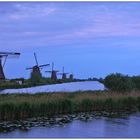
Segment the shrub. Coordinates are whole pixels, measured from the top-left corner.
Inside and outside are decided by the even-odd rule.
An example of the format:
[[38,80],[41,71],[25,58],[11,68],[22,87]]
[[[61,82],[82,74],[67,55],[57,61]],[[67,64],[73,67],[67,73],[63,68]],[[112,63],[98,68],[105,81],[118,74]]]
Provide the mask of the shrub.
[[109,89],[115,91],[129,91],[133,89],[134,88],[134,84],[131,79],[130,77],[117,73],[115,74],[111,74],[107,76],[104,80],[104,85]]
[[140,112],[140,97],[138,97],[137,100],[137,107]]
[[135,89],[140,90],[140,76],[133,76],[132,79],[132,81],[135,85]]

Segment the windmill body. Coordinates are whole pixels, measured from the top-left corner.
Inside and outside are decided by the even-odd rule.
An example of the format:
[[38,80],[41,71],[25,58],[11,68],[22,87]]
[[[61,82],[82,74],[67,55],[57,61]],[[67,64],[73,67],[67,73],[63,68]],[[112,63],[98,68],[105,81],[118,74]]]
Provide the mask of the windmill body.
[[67,78],[67,74],[69,74],[64,71],[64,67],[63,67],[62,71],[63,72],[58,74],[62,75],[62,80],[66,80]]
[[63,73],[62,76],[62,80],[66,80],[67,78],[67,77],[66,73]]
[[32,70],[32,73],[36,75],[39,75],[41,78],[41,72],[39,67],[38,66],[34,66]]
[[53,70],[51,71],[46,71],[44,72],[51,73],[51,80],[57,80],[57,73],[58,71]]
[[58,70],[54,70],[54,63],[52,63],[52,70],[50,71],[44,71],[50,73],[51,73],[51,79],[53,80],[57,80],[57,74]]
[[41,72],[39,66],[36,65],[30,68],[26,68],[26,70],[31,70],[31,75],[39,75],[37,76],[42,77]]
[[73,74],[70,74],[69,79],[71,80],[75,79],[74,78]]
[[57,80],[57,74],[56,73],[58,72],[53,70],[51,73],[51,79],[53,80]]

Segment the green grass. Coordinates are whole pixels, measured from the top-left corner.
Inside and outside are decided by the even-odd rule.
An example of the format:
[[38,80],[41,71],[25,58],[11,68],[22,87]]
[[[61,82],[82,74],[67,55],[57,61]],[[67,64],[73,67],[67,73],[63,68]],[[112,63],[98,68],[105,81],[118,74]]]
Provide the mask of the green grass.
[[140,92],[119,93],[113,92],[102,91],[96,92],[88,91],[90,92],[85,92],[63,93],[55,93],[47,94],[49,93],[35,94],[34,95],[28,94],[14,94],[10,95],[8,94],[4,95],[0,95],[0,119],[1,121],[6,120],[14,120],[27,118],[34,117],[51,116],[61,114],[75,113],[80,112],[101,111],[113,112],[128,111],[135,111],[140,110]]

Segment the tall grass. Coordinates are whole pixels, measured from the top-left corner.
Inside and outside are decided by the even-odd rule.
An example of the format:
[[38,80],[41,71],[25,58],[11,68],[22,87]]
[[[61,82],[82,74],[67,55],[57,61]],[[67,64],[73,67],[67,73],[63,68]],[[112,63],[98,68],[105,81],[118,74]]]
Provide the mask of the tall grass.
[[28,94],[24,94],[0,95],[0,119],[1,121],[6,120],[14,120],[28,118],[32,117],[51,116],[61,114],[73,113],[80,112],[101,111],[113,112],[128,111],[133,111],[140,110],[140,92],[134,92],[126,93],[104,92],[106,91],[100,92],[94,92],[88,91],[90,92],[85,92],[65,93],[53,93],[49,94],[45,93],[32,95]]

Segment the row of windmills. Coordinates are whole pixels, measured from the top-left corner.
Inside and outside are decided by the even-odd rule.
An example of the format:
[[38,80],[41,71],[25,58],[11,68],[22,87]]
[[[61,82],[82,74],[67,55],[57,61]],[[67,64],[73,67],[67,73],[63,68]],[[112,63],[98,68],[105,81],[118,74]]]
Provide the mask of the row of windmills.
[[51,79],[53,80],[57,80],[57,75],[62,75],[62,78],[60,79],[64,80],[68,80],[66,79],[73,80],[73,74],[70,74],[68,78],[67,75],[70,73],[66,73],[64,70],[64,66],[63,65],[62,71],[60,74],[59,71],[54,69],[54,64],[52,61],[52,67],[51,71],[46,71],[44,72],[51,73]]
[[[49,71],[45,71],[46,73],[50,73],[51,74],[50,78],[53,80],[57,80],[57,75],[62,75],[62,80],[66,80],[67,79],[73,80],[73,74],[70,74],[69,77],[70,78],[67,78],[67,74],[68,74],[70,73],[67,73],[64,71],[64,66],[62,72],[63,73],[58,73],[59,71],[54,69],[54,63],[52,63],[51,70]],[[35,65],[32,67],[26,68],[26,70],[32,70],[31,73],[31,75],[37,75],[41,77],[42,75],[41,76],[41,71],[44,67],[49,66],[51,65],[49,64],[47,64],[39,65],[36,53],[34,53],[34,57],[35,59],[36,65]]]
[[[7,60],[7,58],[18,58],[20,55],[20,53],[14,52],[0,52],[0,81],[6,80],[5,79],[5,75],[3,69]],[[49,77],[53,80],[57,80],[57,74],[60,75],[62,75],[62,79],[64,80],[67,79],[73,80],[73,74],[71,74],[70,73],[69,78],[67,78],[67,74],[69,74],[64,71],[64,66],[62,72],[63,73],[58,73],[59,71],[54,69],[54,63],[52,63],[52,69],[49,71],[44,71],[47,73],[51,73],[51,77]],[[32,71],[31,74],[40,75],[38,76],[42,77],[41,70],[45,67],[50,66],[50,64],[47,64],[39,65],[37,58],[36,52],[35,54],[34,52],[34,56],[36,64],[36,65],[32,67],[26,68],[26,70],[30,70]]]
[[57,80],[57,75],[62,75],[62,78],[60,79],[65,80],[67,79],[73,80],[73,74],[70,74],[68,79],[67,77],[67,75],[70,73],[66,73],[64,70],[64,66],[63,65],[62,72],[63,73],[58,73],[59,71],[54,69],[54,64],[52,61],[52,67],[51,71],[46,71],[44,72],[51,73],[51,79],[53,80]]

